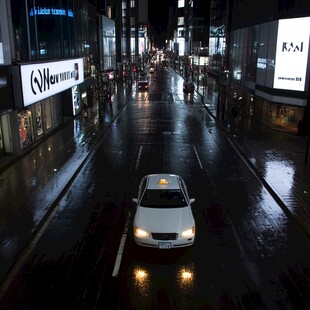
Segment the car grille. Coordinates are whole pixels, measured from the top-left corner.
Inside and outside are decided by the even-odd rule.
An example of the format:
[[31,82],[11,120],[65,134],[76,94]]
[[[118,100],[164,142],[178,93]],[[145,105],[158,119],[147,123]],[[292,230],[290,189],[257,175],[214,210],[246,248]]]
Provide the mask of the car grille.
[[177,238],[177,233],[152,233],[152,235],[153,239],[158,240],[176,240]]

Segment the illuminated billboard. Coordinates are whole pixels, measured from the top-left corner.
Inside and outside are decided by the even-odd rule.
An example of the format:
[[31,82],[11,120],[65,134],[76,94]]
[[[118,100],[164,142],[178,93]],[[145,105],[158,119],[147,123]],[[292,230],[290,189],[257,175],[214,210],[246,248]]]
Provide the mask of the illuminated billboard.
[[302,18],[296,18],[279,20],[278,29],[276,51],[274,83],[274,88],[281,89],[301,91],[305,91],[309,45],[310,23],[310,17],[304,17]]
[[84,82],[84,77],[83,58],[54,62],[21,65],[20,70],[21,75],[22,91],[24,106],[27,106],[33,103],[41,100],[63,91],[81,83]]

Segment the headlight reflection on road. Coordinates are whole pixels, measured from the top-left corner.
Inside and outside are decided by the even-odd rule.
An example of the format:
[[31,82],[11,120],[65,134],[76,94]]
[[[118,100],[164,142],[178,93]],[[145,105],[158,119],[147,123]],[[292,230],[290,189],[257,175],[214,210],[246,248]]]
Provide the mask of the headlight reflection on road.
[[135,272],[135,277],[138,282],[142,282],[145,281],[148,275],[146,271],[141,269],[137,269]]
[[150,285],[150,277],[148,271],[139,267],[138,267],[134,269],[134,274],[135,284],[137,288],[142,296],[147,296],[149,295]]
[[182,273],[182,278],[183,282],[187,282],[191,281],[193,276],[192,272],[185,270],[183,270]]
[[186,267],[182,266],[178,271],[178,282],[181,287],[189,286],[193,283],[193,279],[194,275],[193,268],[191,267]]
[[179,281],[181,285],[185,285],[191,283],[193,279],[193,273],[191,269],[185,268],[181,268],[179,271],[178,275]]
[[[192,294],[193,296],[194,290],[194,271],[193,267],[189,266],[180,266],[180,267],[177,271],[177,281],[178,289],[179,293],[178,293],[184,304],[187,304],[191,299]],[[190,309],[190,305],[188,305],[189,307]]]
[[[193,267],[187,266],[182,266],[176,270],[176,281],[171,281],[177,284],[178,288],[182,293],[184,297],[192,295],[193,291],[194,283],[194,271]],[[152,282],[154,279],[148,270],[137,266],[133,271],[134,282],[137,292],[139,292],[140,296],[146,297],[152,295]],[[157,281],[156,278],[155,276],[155,281]]]

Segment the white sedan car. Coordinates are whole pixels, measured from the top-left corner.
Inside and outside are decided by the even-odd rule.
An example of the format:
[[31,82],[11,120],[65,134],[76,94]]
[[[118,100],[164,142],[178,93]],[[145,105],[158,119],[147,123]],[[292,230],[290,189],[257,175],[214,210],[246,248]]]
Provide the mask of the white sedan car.
[[136,203],[137,207],[134,219],[134,240],[138,245],[162,249],[179,248],[193,245],[195,238],[195,222],[190,205],[196,200],[188,196],[187,188],[184,181],[180,176],[173,174],[151,174],[145,176],[141,181],[138,194],[138,198],[133,198],[132,201]]

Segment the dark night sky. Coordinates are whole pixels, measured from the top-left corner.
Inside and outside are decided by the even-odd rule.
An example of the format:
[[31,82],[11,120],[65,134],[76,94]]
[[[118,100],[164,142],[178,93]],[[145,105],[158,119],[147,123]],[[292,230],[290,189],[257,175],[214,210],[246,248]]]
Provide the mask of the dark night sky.
[[169,7],[173,7],[176,8],[177,4],[177,0],[149,0],[148,4],[149,10],[148,15],[150,24],[153,25],[154,29],[157,33],[159,35],[163,33],[166,29],[168,21],[169,15]]
[[[155,38],[155,44],[162,45],[166,39],[165,32],[168,23],[169,13],[169,7],[173,7],[173,13],[176,13],[178,0],[149,0],[148,3],[149,10],[148,11],[148,15],[150,24],[154,27],[155,33],[154,32]],[[209,24],[210,16],[210,6],[211,0],[202,0],[200,1],[196,1],[194,10],[197,17],[204,17]]]

